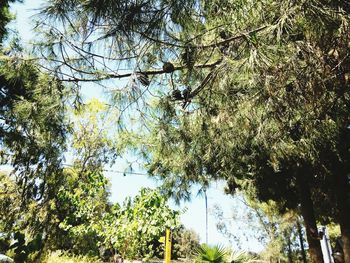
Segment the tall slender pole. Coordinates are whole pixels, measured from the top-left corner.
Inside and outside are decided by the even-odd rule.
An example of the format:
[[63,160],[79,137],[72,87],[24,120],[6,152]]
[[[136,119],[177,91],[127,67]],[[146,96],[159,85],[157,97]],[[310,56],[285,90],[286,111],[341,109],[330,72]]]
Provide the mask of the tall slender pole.
[[205,205],[206,217],[206,244],[208,244],[208,200],[206,190],[205,188],[204,190]]
[[171,261],[171,250],[172,240],[171,233],[170,229],[166,229],[165,246],[165,263],[170,263]]

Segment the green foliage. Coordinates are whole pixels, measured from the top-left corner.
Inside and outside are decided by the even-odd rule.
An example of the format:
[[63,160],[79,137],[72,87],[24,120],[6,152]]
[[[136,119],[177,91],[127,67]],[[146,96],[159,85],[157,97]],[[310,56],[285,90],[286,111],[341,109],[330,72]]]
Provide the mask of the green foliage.
[[[346,126],[348,95],[345,88],[341,95],[337,90],[347,85],[345,72],[336,73],[337,63],[347,47],[348,34],[344,34],[348,26],[347,4],[316,0],[311,3],[267,0],[261,1],[244,0],[223,2],[217,1],[188,1],[188,5],[180,1],[147,1],[141,6],[135,3],[115,5],[108,1],[102,5],[97,1],[53,1],[43,10],[43,14],[54,19],[59,18],[67,22],[67,14],[70,18],[65,28],[67,35],[58,45],[72,46],[69,41],[79,42],[89,33],[93,32],[102,37],[86,46],[97,53],[91,53],[91,60],[99,55],[97,49],[100,45],[116,41],[116,49],[107,50],[112,56],[131,52],[137,59],[127,58],[120,63],[130,62],[130,68],[148,69],[149,65],[141,59],[145,54],[137,49],[125,48],[123,40],[130,45],[140,40],[150,47],[147,52],[158,57],[152,65],[156,67],[168,57],[175,60],[175,65],[183,65],[183,54],[191,55],[191,67],[184,66],[172,76],[177,82],[159,79],[162,88],[156,85],[149,90],[162,97],[152,104],[147,102],[140,105],[143,114],[150,113],[151,138],[146,137],[147,142],[153,141],[147,151],[151,159],[150,170],[166,180],[169,174],[183,174],[187,180],[199,181],[204,173],[233,181],[242,177],[272,171],[277,172],[288,164],[304,160],[309,165],[314,165],[324,145],[333,146],[337,136],[336,130]],[[148,99],[147,91],[136,85],[132,75],[126,75],[135,85],[129,88],[118,91],[117,107],[126,105]],[[180,103],[169,95],[176,90],[183,94],[188,87],[192,88],[191,105],[184,101]],[[110,74],[106,66],[95,73],[96,80],[100,80],[101,70],[105,70],[103,78],[123,77]],[[136,22],[152,10],[154,23],[147,20],[140,24]],[[163,13],[163,7],[179,17],[187,17],[185,22]],[[87,58],[76,54],[79,61],[88,62]],[[48,25],[51,34],[61,34]],[[128,26],[122,22],[129,13]],[[339,115],[329,112],[330,108],[339,111]],[[229,178],[232,171],[237,171],[234,178]],[[347,69],[346,59],[340,64]],[[339,40],[325,42],[323,38]],[[110,57],[112,65],[117,58]],[[84,74],[77,69],[74,74]],[[291,185],[286,177],[286,187]],[[170,182],[176,187],[180,182]],[[209,62],[218,61],[209,67]],[[220,37],[223,41],[213,42]],[[186,186],[191,183],[181,182]],[[178,160],[183,160],[179,166]],[[101,25],[98,21],[106,23]]]
[[[65,139],[69,129],[64,116],[67,94],[62,83],[58,82],[56,78],[41,72],[34,61],[26,61],[20,58],[21,54],[14,50],[7,51],[1,46],[0,51],[0,116],[1,120],[0,129],[0,164],[13,166],[10,180],[14,180],[18,187],[13,190],[20,197],[12,201],[20,200],[22,212],[35,212],[30,208],[37,201],[45,202],[49,197],[47,189],[47,179],[53,173],[59,173],[62,159],[62,153],[65,148]],[[13,207],[19,206],[18,201]],[[19,217],[19,211],[15,210]]]
[[246,252],[242,251],[232,251],[221,246],[216,245],[214,246],[209,246],[205,244],[202,244],[196,251],[197,258],[194,262],[201,262],[226,263],[241,263],[266,262],[262,260],[258,260],[258,258]]
[[99,248],[98,243],[100,240],[97,233],[90,227],[96,222],[102,221],[102,215],[108,211],[109,206],[108,199],[108,181],[100,171],[93,171],[89,170],[81,172],[77,169],[66,169],[64,175],[64,180],[60,181],[61,185],[57,187],[55,198],[52,198],[50,205],[51,217],[48,223],[48,233],[47,248],[51,250],[66,250],[76,254],[87,254],[95,256],[99,256]]
[[34,180],[38,178],[42,179],[55,169],[59,169],[60,155],[64,147],[64,141],[67,130],[67,126],[64,122],[64,107],[63,103],[64,97],[63,86],[53,78],[39,72],[35,65],[28,62],[19,61],[14,58],[8,58],[0,62],[0,73],[1,91],[0,100],[0,115],[3,120],[0,127],[0,142],[2,146],[1,153],[1,163],[13,165],[17,171],[18,182],[24,190],[23,195],[30,195],[29,191],[32,191],[34,186]]
[[[244,0],[240,1],[159,1],[146,1],[142,6],[132,2],[121,5],[114,5],[108,1],[100,6],[100,1],[52,1],[42,12],[45,18],[61,19],[66,22],[63,33],[47,23],[43,29],[49,36],[45,40],[63,39],[59,43],[52,41],[50,48],[56,52],[60,45],[72,48],[79,46],[92,57],[81,56],[77,51],[75,59],[55,66],[62,67],[73,67],[72,78],[78,80],[101,80],[123,77],[111,73],[110,68],[117,68],[125,62],[129,63],[131,71],[137,67],[137,72],[126,74],[131,84],[125,89],[117,89],[114,102],[124,114],[130,108],[147,126],[136,139],[141,146],[142,156],[147,158],[149,172],[164,180],[164,190],[178,198],[186,198],[193,183],[208,184],[207,180],[226,179],[233,193],[236,186],[247,187],[246,177],[257,190],[256,194],[263,200],[273,199],[285,203],[285,207],[296,207],[298,202],[294,181],[296,171],[290,168],[300,165],[315,169],[314,173],[327,174],[332,168],[324,166],[325,170],[319,171],[322,150],[332,148],[332,156],[336,156],[334,149],[338,136],[347,124],[348,106],[348,92],[341,87],[347,86],[346,73],[338,67],[347,68],[346,52],[348,40],[348,5],[339,2],[315,1],[311,3],[267,0],[261,1]],[[170,78],[151,71],[160,84],[144,88],[138,84],[136,75],[152,66],[156,68],[170,60],[181,67]],[[100,55],[111,60],[111,65],[94,68],[90,66]],[[100,37],[88,45],[84,44],[85,37],[93,33]],[[99,47],[116,42],[112,48],[101,53]],[[138,40],[148,49],[126,47],[125,43],[133,47]],[[153,15],[151,21],[143,19],[150,11]],[[129,54],[128,58],[120,58],[119,54]],[[131,123],[127,120],[120,125],[127,126]],[[182,95],[177,100],[172,94]],[[163,11],[169,9],[169,15]],[[272,183],[266,188],[266,182]]]
[[193,257],[193,252],[197,250],[198,249],[200,245],[199,240],[199,235],[195,232],[193,230],[189,230],[183,227],[181,227],[181,228],[175,231],[173,231],[173,239],[172,244],[173,242],[172,255],[172,259],[183,258],[189,259]]
[[[67,90],[56,78],[42,72],[33,61],[23,59],[20,48],[11,50],[1,48],[0,75],[0,126],[1,164],[10,164],[15,169],[12,175],[1,175],[2,194],[7,197],[0,200],[0,206],[9,211],[8,217],[1,216],[0,229],[6,236],[6,247],[13,232],[18,231],[14,238],[17,242],[12,246],[17,262],[35,261],[42,256],[42,252],[59,249],[66,250],[73,254],[84,254],[97,255],[99,249],[102,245],[117,250],[124,257],[149,257],[163,249],[158,241],[167,227],[172,228],[179,226],[178,212],[172,210],[167,206],[165,197],[155,191],[144,188],[134,200],[128,199],[123,206],[115,205],[111,207],[108,202],[108,182],[102,173],[104,164],[113,162],[117,155],[114,145],[111,140],[111,134],[104,126],[112,123],[104,113],[106,109],[102,103],[94,101],[77,109],[71,117],[74,124],[68,126],[66,122],[68,118],[66,108],[70,102]],[[8,0],[1,4],[0,38],[4,37],[4,26],[10,19],[8,12]],[[73,164],[66,168],[62,168],[63,153],[66,148],[67,136],[74,156]],[[122,21],[124,15],[134,16],[134,6],[127,3],[120,13]],[[93,5],[84,2],[83,8],[89,12],[96,11]],[[155,17],[144,15],[133,20],[136,24],[142,19]],[[53,256],[60,262],[68,259],[63,255]],[[85,261],[89,259],[76,257],[77,260]],[[42,233],[40,239],[35,233]],[[72,136],[68,136],[68,132],[72,132]],[[73,85],[68,87],[74,89]]]
[[167,199],[156,190],[144,188],[140,192],[134,199],[127,198],[122,205],[116,204],[111,208],[111,213],[105,214],[101,223],[94,226],[103,240],[105,246],[113,248],[123,258],[137,259],[138,258],[150,258],[158,254],[159,255],[163,249],[163,244],[159,242],[160,237],[164,236],[166,228],[174,229],[179,227],[179,212],[170,209],[166,203]]
[[202,244],[198,249],[196,253],[198,258],[199,262],[221,263],[224,263],[228,252],[227,251],[224,247],[216,245],[214,246],[209,246],[205,244]]
[[70,150],[74,156],[72,160],[73,164],[64,169],[63,174],[56,176],[52,176],[52,194],[48,209],[50,212],[50,221],[47,222],[48,228],[47,248],[53,251],[58,250],[65,250],[75,254],[98,256],[101,239],[93,226],[101,221],[104,215],[109,212],[110,206],[108,201],[109,193],[109,182],[103,174],[103,166],[113,160],[113,145],[109,134],[104,129],[105,125],[111,125],[104,112],[105,109],[102,103],[96,100],[92,100],[75,112],[71,117],[73,122],[72,129],[73,132],[70,138],[71,146]]
[[18,218],[18,211],[19,205],[21,201],[19,194],[18,194],[15,182],[5,173],[1,172],[0,175],[0,188],[2,189],[0,193],[0,209],[4,212],[0,214],[0,232],[4,234],[2,234],[2,239],[4,242],[1,251],[6,251],[6,247],[9,246],[5,244],[9,242],[10,237],[8,234],[11,230],[15,222]]
[[[114,102],[124,115],[136,113],[135,118],[141,117],[143,123],[129,129],[138,135],[129,136],[138,143],[141,155],[146,160],[149,173],[163,181],[163,192],[178,199],[189,198],[192,186],[197,183],[206,188],[212,180],[222,179],[227,182],[227,193],[234,194],[237,189],[243,189],[253,197],[263,201],[273,200],[278,203],[279,213],[301,207],[301,211],[313,211],[312,201],[316,204],[316,217],[325,222],[330,220],[340,222],[348,229],[350,220],[346,214],[349,209],[349,187],[347,175],[350,165],[348,153],[349,149],[350,60],[348,55],[349,43],[349,4],[344,1],[276,1],[272,0],[210,1],[189,1],[189,5],[178,1],[147,1],[142,5],[132,2],[112,6],[109,1],[97,8],[101,1],[64,1],[51,1],[43,12],[49,17],[60,18],[66,25],[63,32],[59,31],[50,24],[45,24],[46,38],[39,48],[44,49],[47,59],[58,52],[62,46],[71,50],[81,47],[72,58],[49,65],[53,71],[66,72],[68,68],[73,70],[69,77],[74,80],[101,81],[113,78],[130,77],[130,82],[126,89],[117,89]],[[125,74],[114,73],[110,68],[116,69],[128,63],[132,72]],[[154,76],[149,87],[140,81],[140,76]],[[111,64],[92,67],[101,57],[110,60]],[[120,118],[120,127],[132,126],[128,118]],[[162,65],[167,65],[171,61],[175,71],[160,70]],[[310,191],[312,199],[305,208],[305,200]],[[92,35],[97,37],[87,44],[86,39]],[[112,48],[100,51],[103,44]],[[316,225],[312,212],[311,224]],[[59,78],[69,81],[62,73]]]
[[231,263],[254,263],[265,262],[259,260],[255,257],[246,252],[238,252],[232,251],[229,257],[228,262]]
[[[98,234],[89,226],[102,219],[102,215],[110,208],[107,200],[109,183],[102,173],[103,165],[109,160],[107,156],[111,151],[110,140],[97,128],[96,117],[102,109],[94,110],[92,106],[88,111],[90,119],[85,116],[80,112],[81,116],[76,116],[73,136],[71,137],[72,145],[76,151],[74,165],[65,169],[49,169],[50,173],[38,178],[41,174],[40,165],[36,170],[37,174],[33,174],[34,178],[27,178],[25,173],[21,176],[25,179],[30,179],[34,181],[33,189],[26,189],[32,195],[24,196],[27,209],[23,211],[23,197],[21,186],[16,184],[15,177],[1,174],[2,195],[7,198],[0,198],[0,204],[4,207],[4,211],[8,210],[8,215],[4,214],[0,225],[2,232],[6,233],[7,239],[11,236],[11,233],[17,229],[26,231],[26,238],[29,243],[35,240],[36,232],[44,233],[43,246],[37,254],[38,258],[44,250],[54,250],[59,249],[68,250],[73,253],[99,255]],[[54,122],[56,112],[44,117],[38,114],[33,118],[49,118]],[[42,103],[50,104],[53,98],[46,98]],[[26,116],[26,122],[33,121],[30,116]],[[26,251],[26,258],[33,251]],[[46,160],[42,158],[42,162],[49,165]],[[50,112],[40,112],[40,114],[47,114]],[[57,110],[52,104],[52,110]],[[62,158],[59,154],[55,157]],[[23,113],[27,113],[23,107]],[[15,141],[10,140],[14,143],[20,143]],[[36,125],[40,124],[39,120]]]
[[106,164],[112,165],[119,153],[116,148],[116,146],[118,139],[112,128],[116,125],[115,116],[116,112],[110,109],[102,102],[96,99],[92,99],[73,112],[72,120],[74,133],[72,134],[70,151],[75,157],[75,165],[81,167],[82,171],[87,167],[92,170],[94,169],[100,169]]
[[[10,173],[1,173],[0,177],[1,193],[0,204],[2,211],[0,218],[0,230],[4,243],[2,249],[6,251],[11,248],[16,262],[28,262],[30,255],[42,249],[43,236],[45,221],[43,215],[48,212],[45,206],[50,201],[50,182],[54,174],[60,174],[61,169],[62,153],[65,148],[65,139],[69,129],[64,116],[67,94],[62,83],[58,82],[56,77],[40,72],[38,64],[33,61],[25,61],[18,38],[10,39],[5,42],[7,35],[6,25],[12,18],[9,12],[9,3],[16,1],[1,1],[0,6],[0,117],[0,165],[10,165],[13,169]],[[11,240],[14,244],[10,247]]]
[[97,258],[85,256],[80,256],[68,255],[59,251],[55,251],[57,252],[53,252],[45,256],[45,258],[41,261],[39,262],[44,263],[100,263],[101,261]]
[[333,250],[336,246],[337,241],[339,238],[341,234],[339,225],[335,224],[336,223],[332,223],[328,225],[327,226],[328,234],[332,249],[333,247]]
[[0,3],[0,48],[2,44],[8,33],[8,32],[6,28],[7,24],[13,19],[13,15],[10,13],[9,8],[10,3],[17,2],[21,2],[21,0],[5,0]]
[[[63,249],[78,254],[82,254],[99,255],[99,247],[98,245],[99,237],[96,232],[90,227],[93,222],[98,222],[102,219],[102,215],[108,211],[109,204],[107,200],[108,194],[108,182],[104,176],[99,172],[85,171],[83,174],[76,169],[71,168],[66,170],[61,174],[53,174],[48,182],[50,198],[43,204],[38,203],[34,200],[29,203],[28,208],[24,213],[21,209],[21,197],[18,189],[14,181],[10,180],[8,175],[4,175],[0,182],[3,187],[5,198],[0,198],[0,204],[8,214],[2,214],[0,224],[3,240],[2,251],[7,251],[13,248],[15,257],[23,255],[22,261],[26,261],[28,257],[35,262],[44,251],[50,250]],[[12,241],[14,231],[23,230],[23,232],[18,232],[21,236],[21,242],[16,242]],[[42,233],[42,236],[38,236],[37,232]],[[11,242],[15,244],[10,247]],[[14,192],[9,192],[11,188]],[[18,239],[15,235],[14,240]]]
[[9,247],[9,249],[13,249],[15,262],[21,263],[28,262],[28,258],[30,254],[39,251],[42,247],[42,236],[38,233],[30,242],[26,242],[25,238],[25,234],[24,234],[20,232],[16,232],[15,234],[14,232],[14,238],[15,242]]
[[[282,214],[278,211],[279,209],[275,202],[271,201],[267,203],[262,203],[256,200],[245,197],[240,193],[236,198],[233,204],[233,212],[230,216],[231,220],[227,221],[227,216],[225,216],[219,206],[215,206],[213,211],[216,219],[217,219],[216,224],[218,231],[233,242],[240,248],[241,244],[239,237],[244,236],[246,240],[256,240],[265,247],[265,250],[266,258],[274,257],[276,258],[280,257],[282,258],[286,256],[288,252],[288,243],[291,250],[298,250],[299,248],[297,242],[298,235],[297,232],[297,223],[299,220],[297,213],[290,211]],[[247,228],[251,231],[246,231]]]

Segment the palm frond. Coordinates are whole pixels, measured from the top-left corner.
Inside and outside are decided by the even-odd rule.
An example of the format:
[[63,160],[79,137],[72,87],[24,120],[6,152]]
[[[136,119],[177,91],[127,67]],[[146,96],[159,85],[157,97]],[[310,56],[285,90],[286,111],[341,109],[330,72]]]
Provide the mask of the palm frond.
[[227,255],[227,250],[222,246],[218,245],[212,246],[210,246],[206,244],[202,244],[197,250],[196,253],[199,260],[199,261],[203,262],[214,263],[221,263],[225,262],[225,258]]

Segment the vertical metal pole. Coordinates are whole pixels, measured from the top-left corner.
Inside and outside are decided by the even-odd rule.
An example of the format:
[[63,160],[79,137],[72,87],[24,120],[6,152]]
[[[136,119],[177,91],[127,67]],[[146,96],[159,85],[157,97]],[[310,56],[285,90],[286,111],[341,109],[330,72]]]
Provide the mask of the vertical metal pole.
[[166,229],[165,247],[165,263],[171,263],[171,246],[172,242],[171,231],[168,229]]
[[328,234],[327,228],[325,226],[321,226],[319,229],[319,231],[322,231],[323,235],[322,239],[321,240],[321,247],[323,255],[324,261],[326,263],[334,263],[334,260],[332,255],[332,251],[329,239]]
[[206,244],[208,244],[208,202],[206,189],[204,189],[205,204],[206,218]]

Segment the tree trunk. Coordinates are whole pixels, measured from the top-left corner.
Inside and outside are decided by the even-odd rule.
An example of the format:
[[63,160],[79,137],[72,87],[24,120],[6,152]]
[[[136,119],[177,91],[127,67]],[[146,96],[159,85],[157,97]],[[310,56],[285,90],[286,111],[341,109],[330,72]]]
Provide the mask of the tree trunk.
[[350,228],[347,226],[343,226],[349,224],[349,221],[346,222],[346,221],[340,224],[342,240],[343,244],[344,262],[345,263],[350,263]]
[[293,258],[291,244],[290,235],[287,234],[289,233],[285,233],[285,238],[287,238],[288,255],[288,257],[289,263],[293,263]]
[[310,189],[308,182],[305,178],[308,175],[304,175],[299,173],[296,176],[297,182],[297,186],[299,190],[300,205],[302,217],[303,217],[306,231],[307,239],[309,246],[309,253],[312,263],[324,263],[320,242],[318,238],[318,232],[317,228],[316,223]]
[[344,263],[350,263],[350,209],[348,191],[349,189],[347,176],[343,176],[344,172],[341,172],[334,174],[335,179],[334,192],[336,196],[338,219],[340,227],[341,232],[341,236],[343,245]]
[[306,254],[305,252],[304,241],[302,230],[299,220],[298,218],[297,224],[297,228],[298,232],[299,240],[301,251],[303,263],[307,263]]

